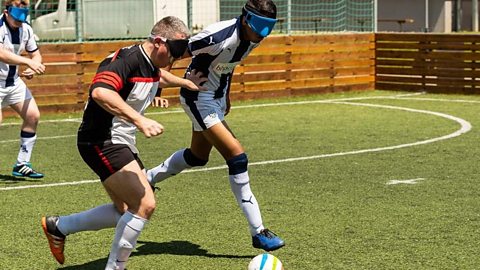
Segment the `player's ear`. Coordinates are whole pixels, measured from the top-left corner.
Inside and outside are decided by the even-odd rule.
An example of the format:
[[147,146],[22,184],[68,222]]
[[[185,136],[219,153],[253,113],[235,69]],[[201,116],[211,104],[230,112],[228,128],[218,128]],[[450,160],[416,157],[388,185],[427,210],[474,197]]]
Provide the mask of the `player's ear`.
[[160,44],[164,42],[163,41],[160,37],[156,37],[155,39],[154,37],[154,44],[155,48],[158,48],[156,49],[160,48]]
[[243,15],[241,20],[242,26],[246,26],[247,24],[245,15],[244,17]]

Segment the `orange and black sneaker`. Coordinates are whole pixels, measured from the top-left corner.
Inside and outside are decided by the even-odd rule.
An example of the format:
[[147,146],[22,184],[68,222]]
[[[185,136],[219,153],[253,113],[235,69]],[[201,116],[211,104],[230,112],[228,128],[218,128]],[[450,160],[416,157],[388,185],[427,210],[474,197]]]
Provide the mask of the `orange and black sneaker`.
[[45,216],[47,217],[42,217],[41,221],[43,230],[47,238],[50,248],[52,254],[59,263],[63,264],[65,259],[64,256],[64,247],[66,236],[61,233],[57,228],[58,216]]

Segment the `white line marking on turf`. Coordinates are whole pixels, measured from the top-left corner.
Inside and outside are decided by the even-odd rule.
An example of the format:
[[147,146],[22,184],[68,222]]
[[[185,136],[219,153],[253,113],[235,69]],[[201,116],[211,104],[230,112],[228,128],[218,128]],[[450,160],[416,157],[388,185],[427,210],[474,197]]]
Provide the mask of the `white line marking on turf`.
[[[394,106],[362,103],[340,102],[332,102],[338,104],[373,107],[388,109],[401,110],[411,112],[428,114],[452,120],[460,124],[461,128],[451,134],[422,141],[392,146],[383,147],[359,150],[352,151],[318,155],[283,159],[262,161],[249,163],[250,167],[251,166],[299,161],[316,159],[340,156],[377,152],[397,149],[432,143],[456,137],[470,131],[472,127],[469,122],[460,118],[450,115],[442,113]],[[66,182],[47,184],[0,188],[0,191],[24,189],[34,188],[49,187],[71,185],[77,185],[96,182],[99,180],[83,180],[85,181]],[[221,166],[211,167],[187,170],[183,172],[185,173],[218,170],[227,168],[226,164]]]
[[99,182],[100,180],[98,179],[96,180],[86,180],[69,182],[65,182],[46,184],[32,185],[28,185],[12,187],[8,187],[0,188],[0,191],[14,190],[29,189],[36,188],[55,187],[59,186],[76,185],[86,184]]
[[[286,102],[280,103],[271,103],[259,104],[245,105],[233,106],[232,109],[238,109],[260,107],[280,106],[291,105],[299,105],[306,104],[323,103],[327,103],[335,101],[349,101],[371,99],[396,98],[408,97],[411,96],[422,95],[425,93],[413,93],[385,96],[359,97],[352,98],[332,99],[313,100],[307,101]],[[82,119],[80,118],[67,118],[65,119],[41,120],[40,119],[40,123],[48,123],[67,122],[71,122],[80,123]],[[173,109],[175,110],[156,112],[148,112],[144,115],[159,115],[168,114],[181,113],[184,111],[181,109]],[[8,123],[3,123],[2,126],[14,126],[21,125],[23,122],[12,122]]]
[[[330,103],[340,101],[351,101],[371,99],[392,99],[418,95],[423,93],[415,93],[411,94],[407,94],[390,96],[359,97],[354,98],[350,98],[323,100],[301,101],[294,102],[272,103],[259,104],[247,105],[235,106],[231,108],[233,109],[257,108],[259,107],[285,106],[294,105],[312,104],[325,103]],[[68,134],[66,135],[53,136],[45,137],[37,137],[37,140],[42,140],[59,139],[75,137],[77,134]],[[47,120],[42,122],[52,123],[59,122],[79,122],[82,120],[79,118],[73,118],[75,119],[68,118],[70,119]],[[146,113],[146,115],[159,115],[177,113],[182,113],[184,110],[171,110],[173,111],[156,112]],[[0,144],[18,142],[18,139],[11,139],[9,140],[1,140]],[[18,125],[22,123],[8,123],[3,126],[9,126]]]
[[[40,120],[39,122],[40,124],[47,123],[65,123],[69,122],[76,123],[80,123],[82,119],[80,118],[66,118],[64,119],[58,119],[44,120]],[[22,124],[22,122],[11,122],[7,123],[2,123],[2,126],[18,126]]]
[[418,178],[414,179],[400,180],[391,180],[386,183],[386,185],[390,185],[405,184],[417,184],[419,180],[420,181],[425,180],[424,178]]
[[428,101],[444,102],[463,103],[471,103],[476,104],[480,103],[480,101],[474,100],[467,100],[449,99],[444,99],[426,98],[417,98],[401,97],[396,98],[399,99],[411,100]]
[[[47,137],[37,137],[37,140],[41,140],[58,139],[67,138],[71,137],[75,137],[78,135],[74,134],[72,134],[68,135],[53,136]],[[10,140],[6,140],[0,141],[0,144],[16,142],[19,142],[19,139],[12,139]]]

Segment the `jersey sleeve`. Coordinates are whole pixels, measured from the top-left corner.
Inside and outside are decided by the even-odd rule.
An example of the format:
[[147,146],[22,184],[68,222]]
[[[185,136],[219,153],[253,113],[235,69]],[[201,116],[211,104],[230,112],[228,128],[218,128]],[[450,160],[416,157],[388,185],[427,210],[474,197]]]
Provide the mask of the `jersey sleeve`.
[[[0,28],[0,44],[4,44],[5,37],[6,33],[3,28]],[[1,16],[0,18],[1,20]]]
[[38,50],[38,45],[37,45],[33,31],[31,27],[26,27],[27,40],[25,45],[25,49],[29,54]]
[[127,81],[128,76],[133,68],[125,58],[114,58],[110,57],[105,59],[100,65],[90,87],[90,91],[98,87],[106,88],[114,91],[119,92],[124,86]]
[[191,55],[193,56],[201,54],[205,54],[216,55],[220,53],[222,49],[223,45],[223,41],[219,40],[214,34],[207,30],[205,30],[192,37],[188,45],[188,49]]

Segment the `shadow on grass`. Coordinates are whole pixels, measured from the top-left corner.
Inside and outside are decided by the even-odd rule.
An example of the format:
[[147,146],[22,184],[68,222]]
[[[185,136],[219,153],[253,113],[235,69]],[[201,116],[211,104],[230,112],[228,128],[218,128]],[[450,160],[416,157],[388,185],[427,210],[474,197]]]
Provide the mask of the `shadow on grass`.
[[13,184],[29,182],[38,182],[42,180],[36,179],[29,179],[22,177],[17,177],[10,175],[8,175],[0,174],[0,182],[2,182],[6,184]]
[[[200,246],[187,241],[173,241],[164,243],[160,243],[144,241],[138,241],[136,249],[132,254],[131,257],[135,256],[156,255],[167,254],[185,256],[199,256],[211,258],[223,258],[238,259],[251,258],[251,255],[239,256],[241,255],[215,254],[210,254],[207,250],[200,248]],[[107,258],[92,261],[81,265],[70,266],[58,268],[64,270],[91,270],[104,269],[107,262]]]

